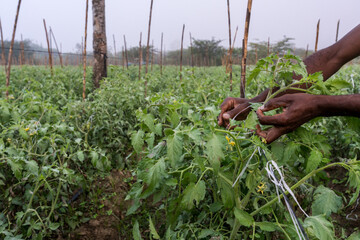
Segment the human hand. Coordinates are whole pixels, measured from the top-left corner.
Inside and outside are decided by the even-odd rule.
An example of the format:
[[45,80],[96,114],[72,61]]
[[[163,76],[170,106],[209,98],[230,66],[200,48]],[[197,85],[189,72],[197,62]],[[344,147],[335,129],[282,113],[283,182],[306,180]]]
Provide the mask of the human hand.
[[249,102],[250,101],[249,99],[239,98],[227,97],[220,106],[221,110],[220,114],[218,117],[218,125],[221,126],[228,127],[231,119],[235,118],[235,120],[242,120],[246,119],[247,116],[251,110]]
[[[319,108],[318,109],[319,104],[317,100],[317,96],[309,94],[300,93],[298,94],[287,94],[277,98],[274,98],[270,100],[256,111],[260,123],[264,125],[273,125],[273,127],[266,130],[262,130],[258,124],[257,128],[256,133],[265,139],[267,143],[270,143],[277,139],[284,134],[288,133],[293,131],[304,123],[316,117],[321,115]],[[283,106],[283,112],[272,116],[268,116],[264,115],[264,112],[279,108]]]

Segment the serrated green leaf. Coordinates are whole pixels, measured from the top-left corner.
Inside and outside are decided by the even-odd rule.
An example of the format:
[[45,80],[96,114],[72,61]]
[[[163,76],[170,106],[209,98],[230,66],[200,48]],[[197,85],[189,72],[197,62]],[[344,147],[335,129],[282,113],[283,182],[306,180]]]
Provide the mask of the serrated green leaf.
[[323,186],[320,186],[315,190],[314,195],[314,200],[312,204],[312,214],[315,215],[319,215],[324,214],[329,217],[332,212],[336,213],[342,206],[342,199],[341,197],[336,195],[334,191],[330,189]]
[[252,216],[248,213],[236,207],[234,209],[234,214],[237,220],[238,220],[240,224],[246,226],[246,227],[250,227],[254,222],[254,220]]
[[255,111],[251,111],[248,115],[245,121],[245,123],[244,127],[250,129],[255,129],[255,128],[258,123],[258,119],[256,114]]
[[196,129],[192,129],[188,134],[188,135],[196,144],[200,144],[201,140],[201,133],[198,129],[194,128]]
[[151,233],[153,238],[156,239],[160,239],[160,237],[157,232],[154,225],[152,220],[150,216],[149,218],[149,222],[150,232]]
[[21,177],[21,172],[23,169],[21,163],[20,163],[9,158],[8,157],[7,162],[10,166],[13,173],[17,179],[20,179]]
[[152,114],[146,114],[143,119],[143,120],[145,124],[150,130],[150,131],[155,133],[156,131],[154,123],[155,118],[154,117]]
[[277,229],[277,225],[275,223],[269,222],[256,222],[256,226],[260,227],[260,229],[264,231],[271,232],[275,231]]
[[225,157],[224,156],[222,145],[222,143],[220,140],[218,135],[214,134],[213,134],[211,138],[206,144],[206,153],[208,157],[208,159],[212,167],[215,171],[216,172],[219,170],[220,166],[220,160]]
[[162,136],[162,125],[163,124],[159,123],[157,124],[156,124],[154,133],[159,136]]
[[326,219],[325,216],[321,215],[316,215],[318,216],[313,216],[306,218],[304,222],[304,226],[307,230],[307,232],[321,240],[325,239],[327,240],[331,240],[335,239],[334,230],[333,224]]
[[201,230],[201,231],[198,237],[200,239],[206,238],[209,239],[208,237],[212,235],[214,232],[213,230],[209,229],[205,229]]
[[33,160],[29,160],[31,161],[25,161],[26,165],[25,166],[28,172],[29,172],[35,176],[39,175],[38,174],[38,170],[39,168],[37,162]]
[[140,234],[139,224],[137,220],[136,220],[134,224],[132,232],[134,240],[142,240],[141,233]]
[[[221,177],[218,177],[217,181],[218,187],[220,191],[220,194],[222,202],[225,208],[230,209],[231,209],[234,207],[235,203],[235,195],[234,188]],[[220,174],[224,175],[231,179],[231,176],[226,176],[225,172]]]
[[134,149],[137,153],[140,153],[144,144],[144,135],[145,133],[141,130],[138,131],[133,133],[131,137],[131,142]]
[[60,227],[60,223],[56,223],[52,222],[49,224],[49,228],[53,231],[54,231]]
[[22,128],[20,128],[19,131],[19,133],[24,140],[28,140],[29,138],[29,136],[27,132]]
[[311,150],[309,158],[308,157],[305,171],[308,173],[314,170],[318,167],[321,162],[323,158],[322,153],[319,151],[314,149],[312,150]]
[[167,156],[170,162],[171,166],[175,168],[180,161],[180,158],[182,154],[183,140],[181,135],[176,133],[175,134],[168,137],[167,140]]
[[83,162],[85,158],[84,155],[83,151],[78,151],[76,154],[79,161],[82,162]]
[[352,233],[347,240],[359,240],[360,238],[360,232],[358,231],[353,233]]
[[184,191],[183,196],[181,203],[182,206],[186,209],[191,210],[194,206],[194,200],[196,203],[196,205],[198,205],[200,201],[204,199],[206,190],[205,182],[202,180],[196,184],[194,183],[193,182],[188,185]]

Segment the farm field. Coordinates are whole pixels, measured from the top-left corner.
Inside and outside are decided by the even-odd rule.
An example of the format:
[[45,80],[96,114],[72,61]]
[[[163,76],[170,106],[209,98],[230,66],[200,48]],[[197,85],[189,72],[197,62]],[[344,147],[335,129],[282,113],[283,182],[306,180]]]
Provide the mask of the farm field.
[[[145,77],[138,81],[138,67],[132,65],[128,70],[117,66],[108,66],[108,77],[104,79],[99,89],[93,90],[91,74],[87,75],[86,101],[82,101],[82,69],[78,67],[55,68],[53,78],[48,68],[37,66],[12,67],[9,99],[5,98],[5,86],[1,83],[0,117],[0,239],[236,239],[297,239],[298,235],[284,202],[278,201],[277,189],[268,177],[265,167],[269,159],[274,160],[280,167],[285,180],[307,216],[302,211],[292,196],[288,196],[297,216],[310,239],[360,239],[359,221],[360,163],[358,159],[360,152],[360,119],[348,117],[317,118],[269,145],[252,133],[258,121],[253,111],[244,122],[232,122],[235,128],[228,130],[217,125],[220,104],[228,96],[239,96],[240,66],[234,66],[234,91],[230,93],[229,80],[224,67],[184,68],[181,82],[178,67],[166,66],[162,75],[156,64],[146,78],[148,82],[147,96],[143,96]],[[285,89],[290,84],[289,75],[294,71],[304,75],[303,80],[313,84],[309,91],[314,94],[349,94],[360,93],[360,65],[347,65],[329,80],[322,82],[320,74],[307,75],[296,57],[289,55],[282,58],[273,55],[248,68],[246,94],[249,99],[268,87],[277,85]],[[0,73],[0,83],[6,82],[3,68]],[[252,108],[257,109],[261,104],[255,103]]]

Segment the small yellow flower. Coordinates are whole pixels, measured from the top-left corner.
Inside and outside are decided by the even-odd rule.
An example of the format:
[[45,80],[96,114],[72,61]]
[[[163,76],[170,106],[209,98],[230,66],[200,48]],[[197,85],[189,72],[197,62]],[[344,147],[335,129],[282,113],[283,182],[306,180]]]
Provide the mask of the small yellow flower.
[[267,187],[264,182],[260,182],[260,184],[256,187],[258,188],[257,192],[261,192],[262,195],[264,193],[264,189],[265,191]]
[[261,138],[261,141],[266,144],[267,142],[265,138]]
[[9,99],[14,99],[14,96],[9,96]]
[[71,116],[70,114],[70,119],[73,118],[72,114]]
[[232,146],[235,146],[235,142],[233,141],[232,141],[228,143]]
[[11,138],[7,138],[7,141],[10,142],[11,142]]
[[225,137],[229,144],[230,141],[230,138],[227,136],[225,136]]
[[62,122],[65,122],[64,118],[63,120],[62,118]]
[[26,132],[30,130],[30,128],[26,128],[25,130]]

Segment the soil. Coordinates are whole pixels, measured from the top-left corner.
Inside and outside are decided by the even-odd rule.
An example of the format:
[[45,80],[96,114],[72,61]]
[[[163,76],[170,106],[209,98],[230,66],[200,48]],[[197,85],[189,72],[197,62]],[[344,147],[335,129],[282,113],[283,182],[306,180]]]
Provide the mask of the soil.
[[101,190],[103,196],[108,196],[100,201],[99,205],[103,205],[102,209],[98,209],[96,213],[92,212],[89,217],[96,215],[98,216],[96,218],[92,218],[88,222],[81,225],[75,230],[66,236],[64,237],[58,237],[58,240],[68,239],[71,240],[105,240],[132,239],[132,231],[131,218],[126,216],[126,211],[131,205],[131,201],[125,201],[126,194],[129,191],[134,180],[130,181],[131,177],[131,173],[128,171],[113,170],[109,176],[102,180],[99,180],[94,186],[92,190],[93,191]]

